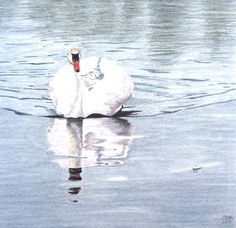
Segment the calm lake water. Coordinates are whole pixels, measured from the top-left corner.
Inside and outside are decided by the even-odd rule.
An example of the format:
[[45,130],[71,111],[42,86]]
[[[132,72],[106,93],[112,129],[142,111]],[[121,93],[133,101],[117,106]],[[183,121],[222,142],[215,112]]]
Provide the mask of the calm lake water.
[[[63,1],[47,0],[36,1],[22,0],[0,1],[0,111],[1,117],[0,136],[0,227],[169,227],[235,227],[236,221],[236,52],[236,2],[232,0],[211,1],[207,0],[181,0],[177,1],[153,0],[82,1],[78,0]],[[73,46],[81,49],[82,57],[94,56],[104,56],[116,61],[132,76],[135,84],[135,90],[132,98],[125,106],[121,116],[112,118],[90,118],[82,120],[68,120],[57,117],[48,95],[48,85],[51,78],[66,62],[66,55]]]

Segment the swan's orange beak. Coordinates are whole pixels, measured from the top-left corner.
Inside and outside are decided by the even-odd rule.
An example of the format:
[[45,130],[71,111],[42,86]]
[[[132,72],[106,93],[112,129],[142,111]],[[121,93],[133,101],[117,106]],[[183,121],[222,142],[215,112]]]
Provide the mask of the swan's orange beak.
[[76,72],[80,72],[80,61],[79,60],[75,60],[74,62],[73,60],[74,71]]
[[78,53],[71,53],[72,57],[72,62],[74,67],[74,71],[76,72],[80,72],[80,55],[77,49],[76,48],[77,52]]

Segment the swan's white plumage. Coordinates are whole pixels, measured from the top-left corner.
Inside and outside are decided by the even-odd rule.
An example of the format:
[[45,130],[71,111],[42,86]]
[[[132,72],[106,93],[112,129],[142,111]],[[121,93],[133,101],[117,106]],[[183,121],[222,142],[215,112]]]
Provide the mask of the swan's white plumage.
[[67,118],[87,117],[92,114],[101,114],[107,116],[111,116],[117,113],[121,109],[123,104],[130,98],[133,90],[133,82],[129,75],[120,67],[116,63],[105,58],[90,57],[80,60],[80,67],[81,71],[78,73],[74,72],[73,66],[68,63],[56,73],[50,84],[50,96],[56,108],[57,113],[63,115]]

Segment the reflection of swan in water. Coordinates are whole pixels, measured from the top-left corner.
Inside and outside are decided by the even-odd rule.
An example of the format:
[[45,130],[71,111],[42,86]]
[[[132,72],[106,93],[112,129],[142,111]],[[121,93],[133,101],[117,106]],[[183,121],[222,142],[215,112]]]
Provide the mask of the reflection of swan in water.
[[90,118],[82,120],[72,119],[54,119],[51,126],[48,131],[48,138],[52,151],[59,157],[54,161],[64,168],[69,168],[72,177],[74,173],[80,173],[82,167],[106,165],[119,165],[123,164],[124,160],[127,156],[129,145],[132,139],[131,128],[131,124],[126,120],[118,118]]

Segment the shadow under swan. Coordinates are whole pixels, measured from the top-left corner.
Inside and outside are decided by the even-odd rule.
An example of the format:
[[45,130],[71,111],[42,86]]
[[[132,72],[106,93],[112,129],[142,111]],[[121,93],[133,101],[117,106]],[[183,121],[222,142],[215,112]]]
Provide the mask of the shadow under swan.
[[99,118],[77,119],[63,119],[59,118],[57,119],[53,119],[48,130],[48,139],[51,149],[56,154],[56,159],[54,160],[60,167],[69,169],[69,180],[80,180],[82,179],[80,175],[83,167],[98,166],[116,166],[124,164],[124,160],[128,154],[130,144],[133,138],[131,130],[131,125],[127,120],[119,118]]

